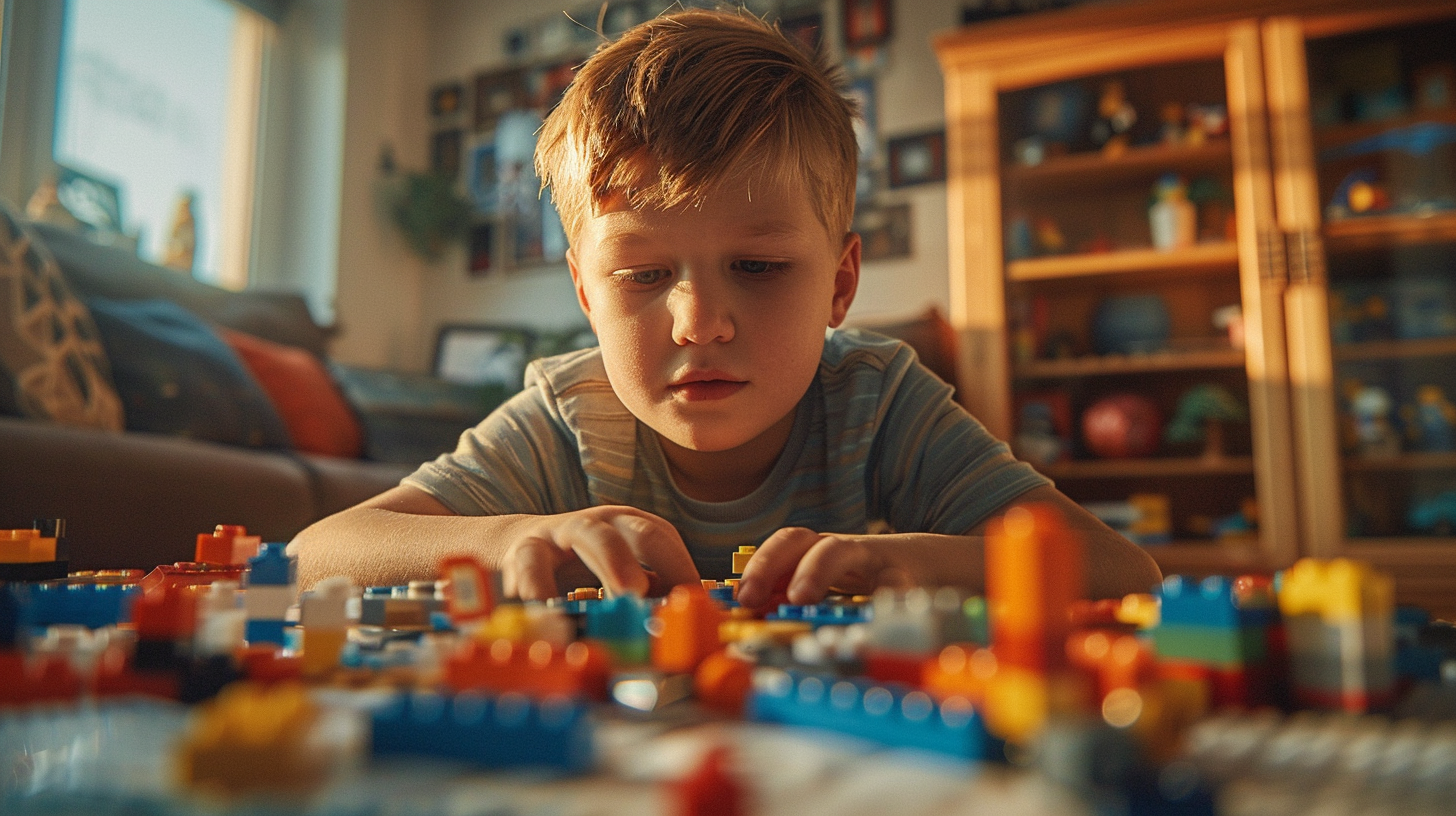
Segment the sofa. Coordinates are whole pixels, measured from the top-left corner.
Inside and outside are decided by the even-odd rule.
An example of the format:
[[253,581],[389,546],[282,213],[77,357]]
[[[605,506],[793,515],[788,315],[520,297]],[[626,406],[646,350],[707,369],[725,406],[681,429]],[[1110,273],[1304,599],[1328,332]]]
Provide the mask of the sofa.
[[[424,460],[452,447],[459,433],[482,418],[507,395],[500,387],[465,387],[425,376],[338,366],[326,359],[329,330],[315,323],[302,297],[291,293],[224,290],[143,261],[131,252],[99,244],[72,230],[22,220],[0,206],[18,255],[0,258],[0,372],[8,360],[12,383],[0,382],[0,490],[0,529],[29,528],[36,519],[65,518],[65,542],[72,570],[139,568],[192,559],[196,536],[222,523],[243,525],[267,541],[286,541],[313,521],[387,490]],[[8,396],[21,380],[36,380],[22,368],[43,358],[22,347],[36,310],[26,311],[37,290],[62,304],[45,307],[67,324],[76,313],[90,318],[76,325],[106,327],[105,313],[171,309],[236,339],[295,354],[329,374],[350,416],[360,438],[347,455],[328,455],[301,449],[279,434],[277,418],[251,417],[236,408],[250,399],[219,390],[200,415],[189,420],[167,415],[166,400],[133,400],[115,421],[80,415],[44,416],[47,400]],[[99,329],[103,343],[83,346],[79,359],[108,369],[124,402],[123,375],[148,372],[127,354],[136,345]],[[184,389],[210,387],[193,362],[177,362],[191,379]],[[217,420],[227,413],[232,430]]]
[[[241,524],[267,541],[287,541],[310,523],[389,489],[420,463],[453,447],[461,431],[475,424],[510,394],[502,385],[465,386],[422,375],[347,367],[327,361],[328,330],[314,322],[302,297],[292,293],[224,290],[141,260],[129,251],[101,245],[72,230],[16,218],[1,203],[0,246],[0,374],[11,374],[10,384],[0,377],[0,529],[29,528],[36,519],[64,518],[71,570],[142,568],[192,559],[196,536],[221,524]],[[114,382],[121,405],[107,405],[92,392],[82,408],[66,412],[60,399],[17,400],[22,369],[40,359],[22,346],[53,342],[49,332],[23,332],[40,322],[24,302],[38,293],[53,301],[46,308],[76,325],[69,348],[48,350],[54,364],[67,352],[91,368],[92,383]],[[275,390],[267,395],[245,381],[220,389],[214,380],[239,377],[239,361],[263,346],[328,374],[322,388],[338,394],[346,412],[320,424],[328,394]],[[930,369],[955,384],[955,333],[932,308],[910,319],[867,326],[910,343]],[[138,386],[153,387],[158,366],[183,380],[182,390],[199,393],[203,409],[172,402]],[[220,346],[230,337],[232,359],[190,358],[188,343]],[[299,401],[291,415],[315,420],[312,430],[281,426],[273,410]],[[132,331],[138,314],[164,330],[150,334]],[[339,432],[357,426],[357,441]],[[266,381],[267,371],[254,366],[251,371]],[[306,433],[321,439],[300,445]]]

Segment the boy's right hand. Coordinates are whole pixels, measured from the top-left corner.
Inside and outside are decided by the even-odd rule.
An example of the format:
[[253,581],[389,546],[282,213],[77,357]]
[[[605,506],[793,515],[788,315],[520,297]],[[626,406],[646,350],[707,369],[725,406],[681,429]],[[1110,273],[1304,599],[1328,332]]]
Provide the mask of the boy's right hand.
[[609,595],[635,594],[641,596],[661,594],[679,583],[697,583],[701,578],[677,530],[662,517],[628,506],[601,506],[537,518],[518,530],[502,555],[500,564],[505,594],[527,600],[544,600],[561,595],[561,586],[582,586],[595,574]]

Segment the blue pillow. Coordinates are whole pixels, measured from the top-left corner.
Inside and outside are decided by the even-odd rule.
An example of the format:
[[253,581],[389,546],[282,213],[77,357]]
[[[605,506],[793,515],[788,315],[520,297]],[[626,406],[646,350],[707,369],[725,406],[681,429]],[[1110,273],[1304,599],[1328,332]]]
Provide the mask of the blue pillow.
[[285,449],[291,447],[287,429],[266,394],[233,350],[206,323],[182,307],[165,300],[120,301],[96,298],[87,301],[112,364],[112,375],[121,398],[127,430],[161,433],[250,447]]

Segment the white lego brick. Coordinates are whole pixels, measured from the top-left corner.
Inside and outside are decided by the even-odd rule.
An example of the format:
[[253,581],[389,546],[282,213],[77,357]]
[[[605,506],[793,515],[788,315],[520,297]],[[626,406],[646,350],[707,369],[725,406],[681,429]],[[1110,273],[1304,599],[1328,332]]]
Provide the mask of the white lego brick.
[[289,609],[295,603],[295,589],[290,586],[259,585],[249,587],[244,594],[244,606],[249,620],[284,620]]

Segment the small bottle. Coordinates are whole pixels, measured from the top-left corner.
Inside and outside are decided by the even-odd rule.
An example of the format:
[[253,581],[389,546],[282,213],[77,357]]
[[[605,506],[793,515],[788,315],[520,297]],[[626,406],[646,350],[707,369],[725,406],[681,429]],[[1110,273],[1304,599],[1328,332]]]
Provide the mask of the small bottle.
[[1187,197],[1187,186],[1183,179],[1175,174],[1165,174],[1158,182],[1155,188],[1155,201],[1148,209],[1152,243],[1155,248],[1164,251],[1189,247],[1194,244],[1196,233],[1196,209]]

